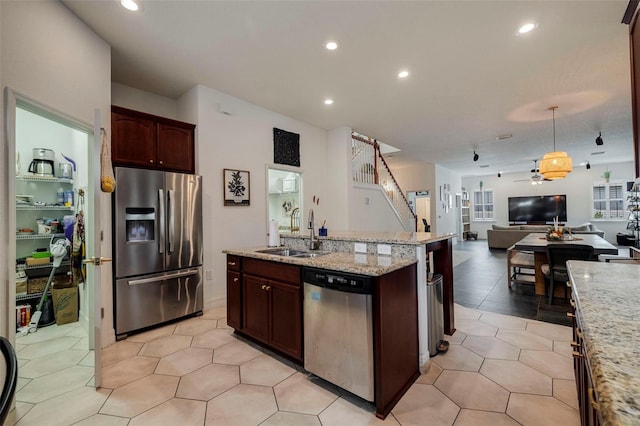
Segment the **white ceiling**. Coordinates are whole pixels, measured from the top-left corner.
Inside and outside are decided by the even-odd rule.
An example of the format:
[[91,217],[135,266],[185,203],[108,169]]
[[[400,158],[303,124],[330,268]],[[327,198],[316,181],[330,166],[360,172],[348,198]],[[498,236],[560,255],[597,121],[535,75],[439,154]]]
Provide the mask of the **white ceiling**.
[[[556,149],[567,151],[575,163],[608,164],[633,159],[628,33],[628,26],[621,23],[627,1],[248,1],[142,1],[143,11],[135,13],[123,9],[116,0],[64,0],[64,4],[112,46],[112,81],[175,99],[198,83],[208,86],[277,112],[326,129],[345,126],[401,149],[389,162],[397,168],[417,160],[432,162],[469,176],[530,170],[534,159],[553,149],[552,113],[546,108],[556,104]],[[528,35],[516,36],[517,27],[530,19],[538,23],[538,28]],[[340,48],[332,53],[323,47],[326,40],[338,40]],[[410,70],[409,79],[399,80],[396,76],[400,69]],[[596,146],[594,141],[601,130],[604,146]],[[498,142],[496,135],[513,134],[512,138]],[[322,103],[329,96],[336,101],[329,107]],[[472,162],[474,148],[480,161]],[[605,155],[591,155],[602,150]]]

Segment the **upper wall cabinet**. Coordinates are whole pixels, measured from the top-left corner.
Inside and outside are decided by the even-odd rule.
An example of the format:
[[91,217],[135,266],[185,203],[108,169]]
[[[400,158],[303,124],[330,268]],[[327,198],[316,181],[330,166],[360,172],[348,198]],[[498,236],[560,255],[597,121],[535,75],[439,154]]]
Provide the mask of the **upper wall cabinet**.
[[194,135],[195,125],[132,110],[112,105],[111,113],[112,137],[112,160],[115,166],[125,166],[191,173],[195,173],[195,148]]

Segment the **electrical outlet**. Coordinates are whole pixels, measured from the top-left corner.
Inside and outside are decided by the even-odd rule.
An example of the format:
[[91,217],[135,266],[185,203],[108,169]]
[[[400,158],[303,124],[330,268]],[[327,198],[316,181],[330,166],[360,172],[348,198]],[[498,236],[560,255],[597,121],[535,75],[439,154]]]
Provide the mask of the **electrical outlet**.
[[378,244],[377,247],[377,251],[379,255],[391,255],[391,245],[385,244]]
[[212,280],[212,272],[211,270],[207,270],[206,272],[205,270],[205,279],[208,281]]
[[365,243],[355,243],[354,246],[354,251],[357,253],[366,253],[367,251],[367,244]]

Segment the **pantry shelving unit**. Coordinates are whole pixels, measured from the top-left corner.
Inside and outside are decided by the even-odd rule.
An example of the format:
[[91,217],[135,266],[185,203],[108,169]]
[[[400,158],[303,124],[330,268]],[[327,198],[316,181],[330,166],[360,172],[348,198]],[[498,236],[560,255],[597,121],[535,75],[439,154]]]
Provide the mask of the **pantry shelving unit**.
[[[38,250],[49,249],[49,243],[52,238],[56,240],[65,236],[62,232],[51,233],[50,227],[39,227],[37,219],[48,216],[59,219],[59,223],[63,224],[63,216],[72,215],[74,211],[73,198],[65,200],[67,205],[61,205],[58,198],[58,192],[69,194],[73,190],[74,180],[66,178],[57,178],[52,176],[22,175],[16,177],[16,194],[29,194],[27,195],[16,195],[16,272],[25,271],[27,278],[26,289],[23,283],[17,283],[16,294],[16,302],[27,303],[34,306],[42,295],[42,285],[30,288],[30,281],[37,280],[41,282],[43,277],[48,277],[53,266],[51,262],[33,265],[26,265],[25,259],[32,256],[33,252]],[[65,275],[69,270],[71,263],[67,257],[56,271],[56,275]]]

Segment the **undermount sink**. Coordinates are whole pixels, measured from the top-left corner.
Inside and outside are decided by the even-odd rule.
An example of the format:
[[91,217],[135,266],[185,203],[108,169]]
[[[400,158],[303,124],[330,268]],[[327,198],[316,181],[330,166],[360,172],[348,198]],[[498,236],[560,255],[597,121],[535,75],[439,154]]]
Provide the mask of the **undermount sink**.
[[271,249],[258,250],[257,252],[260,253],[275,255],[280,256],[302,258],[311,258],[321,256],[329,253],[327,252],[312,252],[301,250],[285,248],[275,248]]

